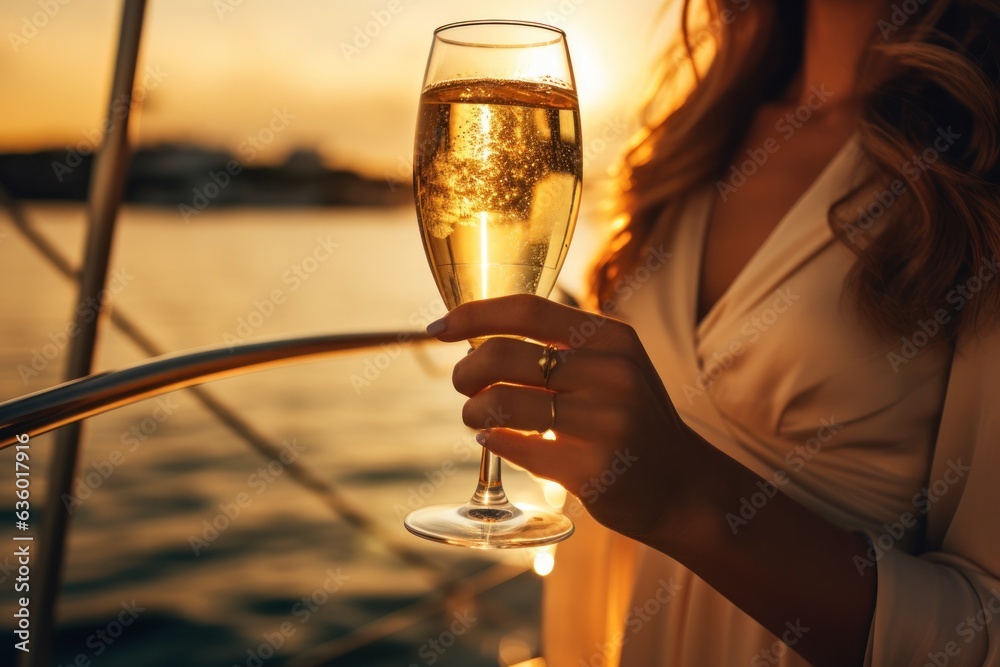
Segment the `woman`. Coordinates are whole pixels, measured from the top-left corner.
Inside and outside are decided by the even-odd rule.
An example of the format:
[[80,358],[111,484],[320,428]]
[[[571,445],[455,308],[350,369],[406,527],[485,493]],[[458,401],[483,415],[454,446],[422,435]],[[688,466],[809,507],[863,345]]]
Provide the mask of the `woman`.
[[[494,334],[522,336],[560,348],[547,380],[539,371],[542,346],[513,338],[493,338],[455,366],[454,385],[470,398],[463,412],[467,425],[483,429],[493,408],[514,415],[505,427],[485,430],[481,442],[496,453],[564,486],[580,499],[569,504],[578,532],[559,548],[546,599],[546,656],[550,667],[621,665],[1000,665],[1000,335],[998,327],[1000,232],[998,81],[1000,10],[994,0],[716,0],[700,28],[684,6],[692,67],[669,73],[656,102],[669,108],[626,156],[622,194],[623,221],[596,270],[595,300],[600,316],[530,297],[509,297],[460,306],[427,330],[447,342]],[[672,107],[666,98],[694,70],[690,94]],[[558,439],[546,442],[535,433],[551,426]]]

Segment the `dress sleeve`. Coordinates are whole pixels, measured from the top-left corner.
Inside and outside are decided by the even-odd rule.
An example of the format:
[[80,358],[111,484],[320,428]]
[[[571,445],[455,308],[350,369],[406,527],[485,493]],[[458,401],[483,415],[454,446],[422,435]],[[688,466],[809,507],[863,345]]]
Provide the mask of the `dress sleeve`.
[[925,501],[918,510],[927,513],[927,551],[917,557],[892,548],[891,539],[873,535],[869,559],[875,561],[878,582],[876,607],[868,644],[865,667],[894,667],[898,665],[929,665],[953,667],[1000,665],[1000,331],[995,330],[960,342],[954,358]]

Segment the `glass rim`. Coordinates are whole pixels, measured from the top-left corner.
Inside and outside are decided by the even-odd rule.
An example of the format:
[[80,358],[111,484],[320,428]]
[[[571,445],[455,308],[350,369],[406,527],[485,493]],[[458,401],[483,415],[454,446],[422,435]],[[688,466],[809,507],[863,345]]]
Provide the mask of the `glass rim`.
[[[472,47],[499,48],[527,48],[547,46],[566,41],[566,33],[558,27],[537,22],[508,19],[480,19],[454,22],[440,26],[434,30],[434,38],[451,45]],[[445,31],[457,28],[477,26],[480,25],[503,25],[527,27],[546,31],[556,34],[551,40],[527,43],[498,44],[494,43],[484,43],[452,39],[441,35]]]

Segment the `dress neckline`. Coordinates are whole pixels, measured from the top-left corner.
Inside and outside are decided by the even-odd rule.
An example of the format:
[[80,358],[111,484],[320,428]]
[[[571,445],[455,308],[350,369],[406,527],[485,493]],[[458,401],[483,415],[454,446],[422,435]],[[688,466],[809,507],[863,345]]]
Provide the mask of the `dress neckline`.
[[688,221],[695,235],[693,247],[698,249],[695,260],[691,264],[694,272],[689,281],[695,294],[689,315],[696,345],[736,302],[767,292],[785,276],[791,266],[798,266],[822,246],[834,239],[825,216],[804,216],[808,220],[798,221],[803,211],[813,211],[816,199],[821,198],[829,204],[846,192],[843,178],[833,178],[842,175],[843,168],[856,158],[858,147],[857,135],[852,135],[827,163],[818,175],[787,210],[723,292],[699,321],[698,316],[698,294],[703,266],[708,226],[716,201],[715,187],[707,186],[695,196],[693,218]]

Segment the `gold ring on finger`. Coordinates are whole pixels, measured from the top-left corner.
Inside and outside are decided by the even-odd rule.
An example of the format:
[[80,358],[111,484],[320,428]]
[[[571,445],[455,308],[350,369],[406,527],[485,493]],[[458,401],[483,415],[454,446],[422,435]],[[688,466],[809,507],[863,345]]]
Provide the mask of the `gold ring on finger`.
[[556,423],[556,393],[550,393],[550,412],[551,416],[550,421],[550,425],[548,429],[542,433],[542,438],[546,440],[553,441],[557,439],[554,430]]
[[544,382],[544,387],[548,389],[549,380],[552,372],[559,362],[557,355],[558,348],[553,345],[546,345],[543,350],[541,357],[537,362],[542,374]]

